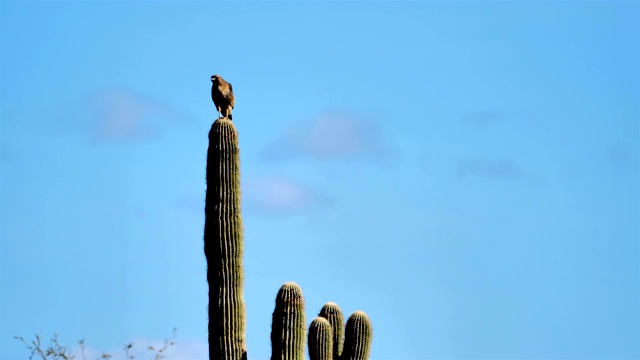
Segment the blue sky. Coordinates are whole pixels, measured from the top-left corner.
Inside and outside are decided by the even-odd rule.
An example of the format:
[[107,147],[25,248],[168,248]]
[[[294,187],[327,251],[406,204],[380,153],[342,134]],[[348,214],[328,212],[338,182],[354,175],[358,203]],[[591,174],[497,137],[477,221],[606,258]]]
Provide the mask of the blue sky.
[[172,359],[205,359],[207,288],[202,240],[207,132],[217,115],[210,99],[210,76],[217,72],[233,84],[237,100],[233,118],[240,134],[242,170],[248,351],[251,359],[268,359],[271,312],[279,285],[295,280],[305,292],[308,324],[327,300],[337,302],[346,314],[364,309],[374,324],[372,359],[636,359],[640,357],[640,4],[632,2],[457,2],[94,2],[0,3],[1,88],[0,97],[1,221],[0,360],[26,359],[28,352],[12,337],[59,334],[64,344],[85,338],[91,352],[108,351],[120,356],[122,343],[134,340],[139,346],[163,340],[176,325],[178,343],[169,354]]

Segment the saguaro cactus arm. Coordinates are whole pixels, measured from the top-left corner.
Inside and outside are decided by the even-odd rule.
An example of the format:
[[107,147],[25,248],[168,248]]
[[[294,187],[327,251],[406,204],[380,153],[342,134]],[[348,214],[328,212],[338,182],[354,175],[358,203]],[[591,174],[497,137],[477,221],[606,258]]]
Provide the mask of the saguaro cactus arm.
[[346,325],[344,349],[340,360],[368,360],[370,355],[372,335],[372,326],[369,318],[363,311],[355,311],[349,318]]
[[301,288],[295,282],[288,282],[281,287],[277,295],[275,307],[272,318],[272,330],[271,334],[272,350],[271,360],[304,360],[305,343],[306,333],[306,324],[304,308],[304,299]]
[[[361,311],[357,311],[352,314],[349,319],[346,326],[346,331],[343,331],[344,319],[343,313],[338,305],[332,302],[327,302],[323,307],[316,319],[321,318],[325,319],[330,324],[332,332],[332,337],[331,339],[333,350],[332,360],[367,360],[370,354],[372,335],[372,328],[371,323],[367,315]],[[309,334],[310,358],[314,360],[314,355],[311,348],[312,338],[311,339],[312,327],[310,326]],[[314,337],[313,341],[316,341]]]
[[308,336],[308,344],[310,360],[333,360],[333,344],[334,346],[332,327],[328,320],[323,317],[318,316],[310,324]]
[[322,308],[318,316],[322,317],[328,320],[331,325],[332,330],[333,350],[333,360],[339,360],[343,350],[343,344],[344,334],[343,330],[344,324],[344,317],[341,309],[336,303],[332,302],[327,302]]

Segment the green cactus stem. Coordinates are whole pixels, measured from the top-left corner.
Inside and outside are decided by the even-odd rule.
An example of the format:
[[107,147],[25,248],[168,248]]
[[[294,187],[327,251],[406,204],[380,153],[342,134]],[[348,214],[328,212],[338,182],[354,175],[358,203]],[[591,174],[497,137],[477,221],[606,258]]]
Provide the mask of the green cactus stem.
[[306,323],[304,309],[304,299],[301,288],[295,282],[288,282],[281,287],[276,297],[276,303],[272,318],[272,330],[271,334],[272,352],[271,360],[305,360],[304,356],[306,333]]
[[243,254],[243,228],[240,207],[241,202],[240,191],[240,172],[238,134],[232,122],[225,119],[218,119],[213,124],[209,133],[209,145],[207,159],[206,179],[207,185],[205,211],[204,250],[207,262],[207,278],[209,286],[209,322],[208,335],[210,360],[242,360],[247,358],[245,339],[245,308],[243,292],[244,275],[242,262]]
[[327,302],[320,311],[319,316],[324,318],[328,320],[331,325],[332,330],[333,348],[333,360],[339,360],[343,350],[343,337],[344,317],[342,312],[339,306],[335,303],[331,302]]
[[368,360],[370,354],[372,337],[372,326],[369,318],[363,311],[356,311],[348,319],[345,332],[345,341],[343,353],[341,357],[342,360]]
[[311,323],[309,328],[308,341],[309,354],[310,360],[333,360],[333,347],[332,328],[330,323],[326,318],[318,316]]

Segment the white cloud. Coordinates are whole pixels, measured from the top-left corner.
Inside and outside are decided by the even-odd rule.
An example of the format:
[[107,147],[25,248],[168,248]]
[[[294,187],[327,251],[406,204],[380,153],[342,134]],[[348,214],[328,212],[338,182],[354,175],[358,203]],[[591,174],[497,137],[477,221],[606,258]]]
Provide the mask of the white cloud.
[[607,150],[606,156],[609,161],[615,166],[620,169],[625,170],[633,170],[637,171],[640,167],[640,157],[637,151],[634,152],[627,144],[617,143],[610,146]]
[[385,159],[389,154],[388,148],[383,140],[382,133],[378,126],[375,122],[348,115],[336,113],[326,113],[318,116],[311,121],[294,123],[275,141],[264,150],[262,155],[265,160],[272,161],[285,160],[299,156],[306,156],[319,159],[371,158],[377,160]]
[[249,211],[255,210],[262,213],[275,214],[287,214],[315,206],[327,204],[329,200],[312,189],[307,186],[287,178],[274,176],[254,179],[250,180],[243,184],[243,202],[246,204]]
[[125,87],[105,89],[90,96],[87,102],[88,106],[86,116],[82,117],[84,122],[88,118],[91,122],[90,130],[96,139],[102,141],[130,141],[148,138],[157,134],[163,122],[169,120],[174,123],[183,122],[187,116],[178,112],[165,102],[150,96]]

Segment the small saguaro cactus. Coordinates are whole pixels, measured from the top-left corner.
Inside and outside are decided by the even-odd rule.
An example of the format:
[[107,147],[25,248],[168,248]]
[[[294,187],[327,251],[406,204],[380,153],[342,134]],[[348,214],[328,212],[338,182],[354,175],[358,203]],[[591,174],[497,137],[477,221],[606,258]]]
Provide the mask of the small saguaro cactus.
[[333,348],[333,354],[332,356],[333,360],[339,360],[341,354],[343,349],[343,337],[344,317],[341,309],[336,303],[332,302],[327,302],[322,308],[318,316],[326,318],[331,325],[333,333],[332,332]]
[[[328,302],[323,307],[319,314],[310,325],[308,335],[309,354],[310,360],[368,360],[371,346],[372,330],[371,323],[367,315],[361,311],[354,312],[347,322],[346,331],[342,331],[344,322],[342,311],[336,303]],[[302,291],[296,283],[288,282],[281,287],[276,297],[276,305],[272,319],[272,330],[271,334],[272,350],[271,360],[304,360],[305,314],[305,309]],[[344,351],[335,352],[335,348],[342,349],[344,344]]]
[[333,346],[334,346],[332,326],[326,318],[318,316],[310,324],[308,336],[308,344],[310,360],[333,360]]
[[271,360],[304,360],[304,350],[306,331],[306,327],[304,303],[304,299],[301,288],[295,282],[288,282],[281,287],[276,297],[275,308],[272,317],[272,330],[271,334],[272,352]]
[[345,342],[343,352],[341,356],[341,360],[367,360],[370,354],[372,335],[372,328],[370,320],[364,312],[360,311],[356,311],[348,319],[345,332]]
[[[325,360],[325,352],[332,348],[332,356],[328,359],[335,360],[368,360],[370,352],[372,335],[372,328],[371,323],[367,315],[361,311],[357,311],[352,314],[347,322],[346,331],[343,331],[344,318],[341,310],[339,306],[333,302],[329,302],[324,305],[315,321],[319,319],[324,319],[330,326],[332,331],[331,336],[328,340],[320,340],[315,334],[312,340],[312,331],[311,326],[309,332],[309,351],[311,360]],[[329,342],[329,344],[322,344],[321,341]],[[311,342],[315,343],[312,349]]]

